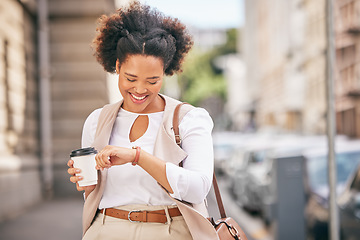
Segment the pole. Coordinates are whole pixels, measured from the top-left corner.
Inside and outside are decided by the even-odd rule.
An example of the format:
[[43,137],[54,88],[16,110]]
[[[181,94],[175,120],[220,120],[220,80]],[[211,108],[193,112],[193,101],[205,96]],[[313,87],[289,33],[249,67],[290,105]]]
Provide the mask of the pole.
[[53,194],[53,179],[52,156],[52,147],[51,122],[51,118],[50,75],[49,40],[48,13],[48,4],[47,0],[38,0],[38,31],[39,61],[40,103],[40,127],[42,168],[43,184],[45,198],[51,198]]
[[326,16],[327,22],[326,26],[327,32],[327,77],[326,81],[327,111],[327,125],[328,147],[328,161],[329,191],[329,235],[331,240],[339,240],[339,225],[338,210],[336,202],[336,184],[337,180],[336,171],[335,146],[335,140],[336,131],[334,99],[334,76],[335,54],[334,34],[333,11],[333,6],[334,8],[333,0],[326,0]]

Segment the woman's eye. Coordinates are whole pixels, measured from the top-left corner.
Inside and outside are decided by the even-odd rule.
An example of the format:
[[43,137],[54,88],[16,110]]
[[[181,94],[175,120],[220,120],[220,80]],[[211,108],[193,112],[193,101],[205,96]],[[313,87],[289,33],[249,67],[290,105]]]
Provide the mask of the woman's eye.
[[159,81],[154,81],[156,82],[148,82],[152,85],[154,85]]
[[137,80],[127,78],[128,81],[131,82],[135,82]]

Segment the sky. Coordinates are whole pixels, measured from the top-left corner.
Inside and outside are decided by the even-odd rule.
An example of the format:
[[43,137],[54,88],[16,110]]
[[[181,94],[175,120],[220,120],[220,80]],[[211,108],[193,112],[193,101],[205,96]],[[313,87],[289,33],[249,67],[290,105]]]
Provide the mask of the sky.
[[243,26],[244,22],[244,5],[243,0],[140,0],[140,1],[158,9],[160,11],[167,15],[178,18],[181,21],[186,24],[192,25],[199,28],[237,28]]

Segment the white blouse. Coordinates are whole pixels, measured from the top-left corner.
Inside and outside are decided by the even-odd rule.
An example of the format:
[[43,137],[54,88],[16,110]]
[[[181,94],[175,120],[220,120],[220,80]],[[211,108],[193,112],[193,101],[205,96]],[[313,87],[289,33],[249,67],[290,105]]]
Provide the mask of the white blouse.
[[[174,192],[171,196],[180,200],[184,200],[193,203],[199,203],[203,201],[208,193],[212,184],[213,164],[213,150],[211,132],[213,127],[213,123],[211,118],[206,110],[201,108],[195,108],[187,113],[179,124],[179,130],[182,141],[182,148],[189,155],[183,162],[183,168],[171,163],[166,163],[166,175],[171,187]],[[133,166],[130,163],[118,166],[114,166],[109,169],[104,192],[99,207],[99,209],[132,204],[160,205],[172,205],[174,203],[166,194],[152,177],[144,170],[139,166]],[[132,143],[129,139],[130,130],[135,120],[140,114],[127,111],[121,108],[117,116],[110,138],[109,144],[112,145],[130,148],[133,146],[139,146],[148,153],[153,154],[154,145],[157,134],[162,122],[163,112],[146,114],[149,119],[149,124],[145,134]],[[97,124],[101,109],[97,109],[90,114],[86,120],[83,128],[82,139],[82,147],[89,147],[93,143],[96,130]]]

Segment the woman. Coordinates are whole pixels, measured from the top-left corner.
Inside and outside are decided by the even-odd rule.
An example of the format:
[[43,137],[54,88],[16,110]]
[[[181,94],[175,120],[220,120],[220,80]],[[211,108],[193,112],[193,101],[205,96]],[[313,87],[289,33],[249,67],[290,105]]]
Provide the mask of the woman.
[[[174,201],[176,199],[195,204],[202,204],[211,187],[213,170],[213,155],[211,134],[213,123],[208,113],[203,108],[195,108],[189,105],[182,107],[182,118],[179,124],[181,140],[181,149],[176,145],[172,125],[174,110],[179,101],[159,94],[162,84],[164,75],[171,75],[181,70],[182,61],[192,46],[191,37],[187,34],[185,26],[176,19],[164,16],[159,12],[135,1],[127,8],[119,9],[117,13],[110,16],[102,16],[94,42],[96,58],[107,72],[119,74],[118,87],[123,99],[118,103],[106,106],[91,113],[84,124],[82,138],[82,147],[95,146],[99,152],[96,156],[97,168],[100,172],[98,185],[79,187],[78,182],[83,178],[74,174],[80,173],[80,169],[73,168],[73,160],[68,161],[70,181],[77,184],[77,191],[84,191],[85,202],[83,216],[83,239],[193,239],[183,216],[184,212],[180,211]],[[104,125],[110,122],[110,128]],[[182,161],[182,168],[178,165]]]

